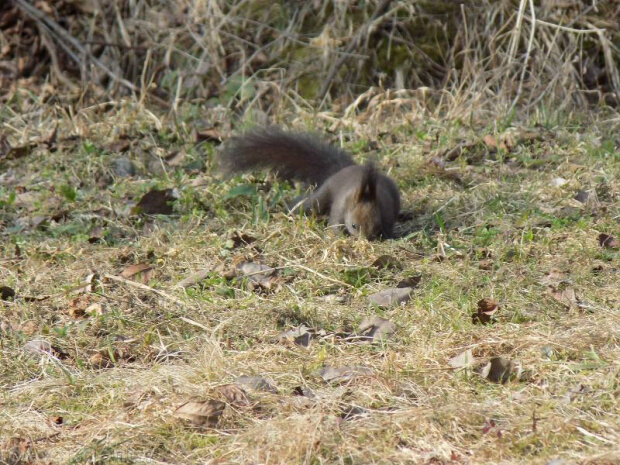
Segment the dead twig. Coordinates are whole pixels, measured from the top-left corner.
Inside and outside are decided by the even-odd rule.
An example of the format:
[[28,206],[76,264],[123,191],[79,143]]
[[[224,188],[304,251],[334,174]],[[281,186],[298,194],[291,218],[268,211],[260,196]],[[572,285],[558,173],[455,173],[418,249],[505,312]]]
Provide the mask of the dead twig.
[[131,286],[139,289],[147,291],[152,292],[166,299],[179,305],[186,306],[184,302],[179,299],[164,292],[146,285],[133,281],[117,276],[109,274],[104,274],[103,277],[107,279]]

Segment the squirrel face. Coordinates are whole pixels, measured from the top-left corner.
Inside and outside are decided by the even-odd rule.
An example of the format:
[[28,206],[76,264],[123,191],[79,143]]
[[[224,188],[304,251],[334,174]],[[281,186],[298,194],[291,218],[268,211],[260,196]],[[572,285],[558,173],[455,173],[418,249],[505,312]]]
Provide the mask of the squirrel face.
[[345,211],[344,221],[347,231],[353,236],[362,236],[368,239],[375,239],[383,234],[381,216],[378,206],[375,202],[357,202]]
[[378,179],[373,164],[369,163],[364,166],[359,184],[347,201],[344,213],[344,221],[346,228],[351,235],[356,236],[363,236],[368,239],[373,239],[383,235],[383,226],[382,215],[377,196],[377,187]]

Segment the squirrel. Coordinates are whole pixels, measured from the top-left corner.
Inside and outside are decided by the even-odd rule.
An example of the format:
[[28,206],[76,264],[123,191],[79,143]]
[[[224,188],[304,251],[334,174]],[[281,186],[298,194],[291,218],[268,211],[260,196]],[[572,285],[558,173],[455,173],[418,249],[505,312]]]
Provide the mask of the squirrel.
[[221,167],[228,174],[266,168],[276,170],[279,177],[288,180],[296,180],[318,187],[300,202],[305,211],[328,216],[328,225],[332,227],[344,226],[351,236],[362,236],[368,239],[391,237],[394,224],[400,209],[400,198],[398,188],[392,179],[378,172],[372,164],[358,165],[347,152],[328,144],[309,134],[284,131],[273,127],[255,129],[229,140],[219,157]]

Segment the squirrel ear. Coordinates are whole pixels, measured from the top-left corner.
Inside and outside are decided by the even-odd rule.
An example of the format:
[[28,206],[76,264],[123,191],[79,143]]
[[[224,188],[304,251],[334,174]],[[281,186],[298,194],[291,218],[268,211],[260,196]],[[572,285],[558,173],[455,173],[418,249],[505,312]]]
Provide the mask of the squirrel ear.
[[376,194],[377,176],[376,171],[372,163],[368,163],[364,166],[364,170],[363,174],[360,188],[358,192],[358,196],[357,200],[360,202],[374,202],[376,198]]

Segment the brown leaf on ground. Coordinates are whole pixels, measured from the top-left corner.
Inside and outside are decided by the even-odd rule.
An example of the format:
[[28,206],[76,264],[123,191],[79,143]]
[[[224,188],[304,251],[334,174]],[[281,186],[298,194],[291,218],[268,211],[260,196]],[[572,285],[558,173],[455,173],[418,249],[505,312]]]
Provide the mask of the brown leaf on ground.
[[540,284],[548,286],[556,287],[562,283],[566,284],[570,284],[570,281],[568,273],[557,269],[550,269],[545,275],[545,276],[540,279]]
[[292,394],[294,396],[299,396],[309,398],[309,399],[316,398],[316,396],[313,391],[309,388],[305,386],[300,386],[293,387]]
[[480,375],[484,378],[492,382],[505,384],[507,381],[516,380],[520,378],[522,371],[520,365],[512,360],[501,357],[493,357],[485,364],[480,367]]
[[102,353],[98,352],[89,357],[89,362],[92,367],[98,369],[102,368],[106,368],[112,366],[112,363],[109,358]]
[[455,160],[465,153],[469,151],[477,145],[474,143],[460,143],[455,146],[447,149],[442,152],[441,157],[450,162]]
[[282,342],[292,342],[297,345],[305,347],[309,346],[310,342],[314,337],[314,332],[309,328],[303,324],[295,328],[282,332],[277,338]]
[[104,314],[105,312],[104,308],[101,303],[95,302],[87,307],[84,311],[86,315],[95,317],[96,316],[100,316]]
[[92,355],[89,359],[91,365],[95,368],[109,368],[121,362],[128,362],[135,361],[135,355],[133,354],[129,345],[125,343],[113,349],[107,348],[102,349]]
[[478,323],[485,324],[489,323],[493,321],[493,316],[499,308],[497,303],[493,299],[485,298],[478,301],[477,306],[477,312],[472,315],[472,321],[474,324]]
[[0,299],[4,301],[14,300],[16,296],[16,292],[10,287],[6,286],[0,286]]
[[487,148],[492,151],[496,151],[499,145],[495,137],[489,134],[486,134],[482,139],[482,141]]
[[86,310],[91,304],[91,300],[90,295],[84,295],[73,298],[68,307],[67,312],[71,318],[77,319],[84,318],[88,316]]
[[452,367],[457,369],[470,367],[474,364],[475,360],[472,353],[471,349],[467,349],[469,350],[464,351],[453,357],[448,360],[448,364]]
[[206,141],[210,142],[221,143],[225,136],[221,130],[215,127],[209,127],[211,128],[206,128],[196,131],[194,137],[195,142],[201,142]]
[[396,287],[399,288],[409,288],[414,289],[419,285],[420,281],[421,281],[422,275],[416,275],[405,278],[398,283]]
[[129,279],[146,284],[151,279],[154,274],[154,269],[150,264],[143,263],[136,264],[130,265],[124,268],[120,275],[122,278]]
[[261,391],[274,393],[278,392],[277,388],[267,380],[260,376],[253,376],[243,375],[235,378],[235,384],[244,386],[245,387],[257,391]]
[[187,288],[199,283],[208,277],[214,270],[209,269],[201,270],[193,273],[176,284],[176,287]]
[[[227,247],[233,249],[241,247],[245,247],[249,246],[255,242],[256,238],[248,234],[237,231],[234,231],[231,235],[229,240],[230,242],[230,247]],[[228,242],[227,245],[228,246]]]
[[187,402],[178,407],[173,414],[175,417],[187,420],[196,426],[215,427],[223,413],[226,406],[226,403],[213,399],[202,400],[196,399]]
[[21,158],[30,154],[37,145],[33,143],[28,143],[24,145],[18,146],[11,146],[6,137],[2,136],[0,139],[0,160],[5,159],[16,159]]
[[181,165],[184,160],[186,156],[186,151],[183,149],[178,151],[174,151],[168,154],[165,158],[166,163],[170,166],[172,167],[176,167]]
[[483,144],[488,148],[490,152],[494,152],[500,149],[507,152],[511,151],[515,147],[515,142],[512,136],[508,133],[506,133],[495,136],[489,134],[485,135],[482,139]]
[[579,306],[580,300],[576,294],[574,289],[568,285],[563,283],[557,287],[549,286],[548,291],[549,295],[555,300],[562,305],[568,309]]
[[12,437],[8,440],[0,443],[0,448],[3,452],[2,456],[8,459],[5,463],[4,459],[2,463],[13,464],[33,464],[38,463],[35,458],[38,454],[36,450],[33,450],[33,444],[31,440],[23,437]]
[[130,149],[131,144],[131,140],[126,136],[120,136],[117,140],[111,143],[106,147],[109,152],[116,153],[124,152]]
[[276,289],[279,282],[276,275],[276,269],[259,263],[243,261],[237,264],[235,268],[236,276],[246,277],[248,280],[248,287],[253,291],[257,286],[265,290],[272,290]]
[[235,384],[226,384],[215,387],[213,391],[219,397],[223,398],[230,405],[238,408],[242,408],[251,406],[251,402],[250,402],[244,389],[239,386]]
[[332,383],[341,383],[353,380],[354,379],[362,377],[368,377],[373,375],[372,369],[364,366],[347,366],[336,368],[329,366],[325,366],[317,371],[317,373],[325,382]]
[[613,236],[604,233],[600,233],[598,237],[599,244],[601,247],[608,248],[615,248],[613,249],[620,247],[620,242]]
[[154,189],[144,194],[136,206],[136,210],[141,213],[148,214],[162,214],[167,215],[172,214],[174,210],[172,204],[179,196],[175,189],[166,189],[160,190]]
[[10,152],[11,148],[11,146],[8,140],[8,138],[4,135],[0,135],[0,159],[5,158],[8,153]]
[[368,298],[369,302],[380,307],[388,307],[406,302],[410,299],[412,288],[408,287],[403,287],[401,288],[389,288],[370,295]]
[[380,255],[372,264],[372,266],[381,269],[402,270],[403,266],[401,262],[395,257],[390,255]]
[[81,284],[76,287],[71,289],[71,294],[88,294],[96,291],[96,288],[100,281],[100,276],[96,273],[89,273],[84,279]]
[[98,226],[91,228],[88,239],[87,238],[88,243],[93,244],[100,243],[102,240],[104,236],[105,232],[103,228],[99,226]]
[[358,329],[359,334],[363,336],[367,340],[374,342],[378,342],[388,338],[396,331],[396,325],[390,321],[381,317],[375,316],[369,318],[365,318],[360,325]]
[[24,344],[23,349],[25,352],[31,355],[43,355],[48,354],[52,355],[53,351],[51,343],[44,339],[33,339]]

